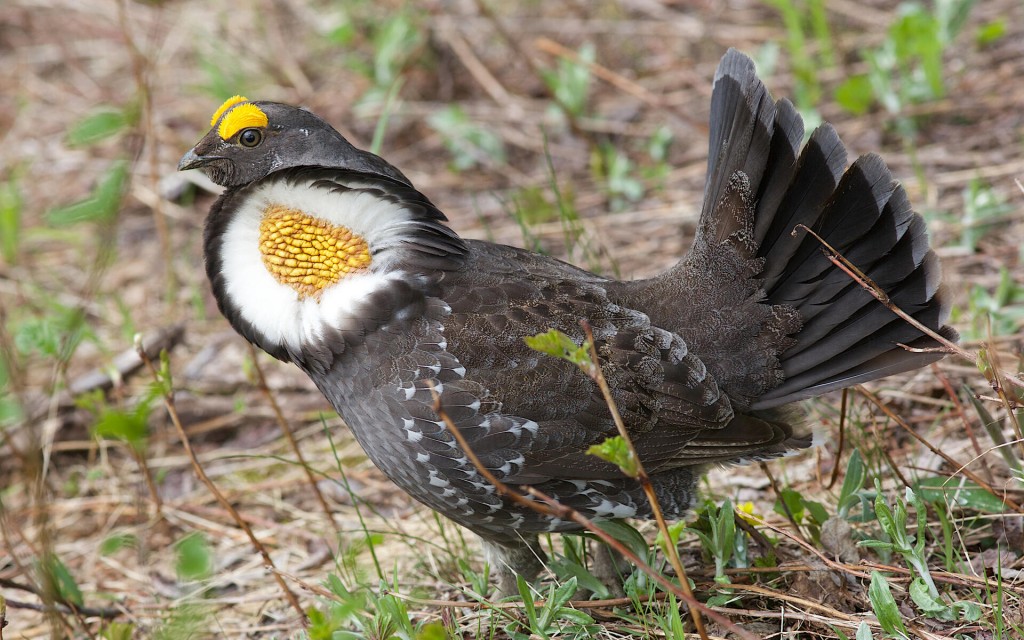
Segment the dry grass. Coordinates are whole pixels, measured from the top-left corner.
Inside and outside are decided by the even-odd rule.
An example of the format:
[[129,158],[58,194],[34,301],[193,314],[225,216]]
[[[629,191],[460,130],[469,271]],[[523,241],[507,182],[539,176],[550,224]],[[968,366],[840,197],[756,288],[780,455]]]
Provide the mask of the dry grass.
[[[12,363],[8,384],[26,413],[0,434],[0,596],[8,601],[2,638],[98,637],[101,612],[136,624],[139,637],[151,636],[185,602],[205,608],[203,632],[213,637],[300,637],[300,620],[239,528],[195,476],[160,405],[153,410],[146,462],[159,490],[160,506],[150,497],[141,467],[122,445],[90,438],[91,414],[75,406],[66,390],[102,382],[119,352],[133,352],[131,335],[185,328],[170,352],[177,407],[204,470],[248,522],[306,609],[316,605],[319,585],[333,572],[353,586],[358,580],[335,561],[339,550],[361,544],[367,530],[383,534],[375,553],[386,576],[398,575],[400,593],[426,597],[408,602],[417,619],[443,619],[473,638],[488,621],[478,612],[439,606],[428,599],[462,600],[456,557],[479,563],[474,540],[411,502],[376,470],[310,383],[295,369],[261,358],[269,386],[287,418],[333,512],[328,516],[280,430],[271,404],[261,391],[246,346],[218,315],[201,269],[200,228],[212,196],[180,199],[187,183],[174,170],[177,160],[199,137],[225,91],[307,105],[361,146],[369,145],[383,108],[358,103],[373,85],[351,62],[372,57],[374,44],[364,23],[344,45],[331,38],[343,11],[329,3],[263,2],[240,8],[229,2],[132,3],[103,0],[6,0],[0,7],[0,180],[16,179],[25,202],[16,260],[0,258],[0,352]],[[498,2],[423,2],[414,12],[421,36],[388,117],[382,153],[443,209],[464,236],[522,245],[523,233],[508,211],[531,188],[549,195],[548,153],[561,189],[574,200],[591,253],[576,261],[630,278],[651,275],[679,259],[695,224],[703,183],[710,78],[725,46],[753,52],[786,36],[775,11],[757,2],[676,3],[653,0],[522,2],[489,16],[480,9]],[[1024,173],[1024,5],[1014,0],[991,0],[974,7],[966,30],[946,55],[948,97],[913,108],[921,120],[912,148],[891,131],[883,111],[851,118],[825,94],[819,111],[837,126],[852,155],[878,150],[905,185],[918,209],[929,213],[931,233],[967,327],[967,290],[974,285],[995,289],[1002,269],[1024,284],[1022,194],[1013,181]],[[761,635],[831,637],[831,623],[853,634],[849,621],[866,619],[865,566],[836,565],[799,545],[784,518],[772,515],[790,569],[781,583],[748,586],[728,614]],[[932,443],[1019,503],[1024,500],[968,405],[961,411],[944,384],[993,395],[971,363],[948,359],[936,368],[875,386],[879,396]],[[596,146],[607,140],[644,164],[644,142],[664,125],[676,136],[662,184],[620,211],[610,210],[608,193],[589,168]],[[911,478],[958,471],[912,439],[859,394],[851,401],[852,442]],[[1005,617],[1021,625],[1020,515],[993,515],[991,528],[959,528],[970,515],[955,512],[956,552],[979,563],[948,578],[962,598],[983,574],[994,536],[1008,539]],[[835,0],[828,11],[842,65],[820,72],[826,89],[862,68],[855,51],[878,43],[895,13],[896,2]],[[574,51],[584,42],[594,43],[599,70],[583,115],[569,128],[552,115],[551,98],[536,70],[557,65],[558,44]],[[452,103],[504,142],[508,158],[455,173],[444,140],[426,120]],[[65,359],[16,354],[15,336],[26,320],[53,314],[54,304],[82,311],[93,334]],[[131,161],[131,186],[115,221],[53,228],[45,212],[84,197],[119,156]],[[963,191],[978,176],[1014,206],[974,248],[960,248]],[[36,560],[51,551],[65,563],[92,612],[43,614],[41,604]],[[121,105],[141,103],[144,116],[127,134],[76,149],[65,143],[68,130],[103,105]],[[839,460],[829,449],[769,465],[777,480],[825,503],[832,498],[823,486]],[[709,493],[755,503],[758,513],[771,514],[775,497],[763,472],[753,467],[711,474]],[[214,561],[212,577],[200,587],[175,575],[175,543],[194,530],[206,534]],[[112,406],[131,406],[152,380],[144,369],[124,369],[108,386]],[[568,251],[558,219],[531,225],[531,236],[556,256]],[[592,611],[609,638],[640,627],[606,608]],[[986,48],[974,44],[976,27],[1002,17],[1009,33]],[[767,82],[776,97],[793,94],[785,51]],[[354,3],[353,16],[380,18],[400,10],[401,2]],[[921,638],[951,637],[958,627],[915,619],[914,633]],[[699,591],[711,588],[694,540],[686,553]],[[1019,346],[1016,329],[999,341],[1004,366],[1014,369]],[[105,555],[100,548],[112,534],[131,534],[137,542]],[[838,398],[815,403],[828,428],[835,428]],[[358,554],[361,579],[377,584],[371,557]],[[992,637],[990,629],[966,629],[975,639]],[[336,482],[343,468],[351,493]]]

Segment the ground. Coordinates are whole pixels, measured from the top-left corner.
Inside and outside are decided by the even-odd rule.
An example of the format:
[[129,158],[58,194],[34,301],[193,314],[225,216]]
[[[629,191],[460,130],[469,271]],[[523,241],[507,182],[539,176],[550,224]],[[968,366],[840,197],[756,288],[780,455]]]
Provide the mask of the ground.
[[[900,633],[886,623],[886,598],[868,589],[872,569],[889,581],[894,615],[913,637],[1021,637],[1022,487],[1010,469],[1022,456],[1015,444],[997,450],[983,424],[989,414],[1015,439],[1005,417],[1017,394],[994,372],[971,361],[981,348],[1005,370],[1018,371],[1021,310],[1024,146],[1024,5],[1014,0],[968,4],[939,0],[920,11],[886,0],[679,2],[652,0],[523,2],[299,2],[8,0],[0,5],[0,550],[0,638],[62,637],[286,637],[306,637],[285,586],[303,610],[316,609],[311,637],[346,629],[381,638],[387,607],[404,606],[420,633],[472,637],[511,633],[608,637],[673,633],[662,608],[631,610],[627,601],[573,604],[594,623],[574,628],[567,613],[549,628],[462,605],[483,562],[475,538],[413,503],[377,472],[310,382],[294,369],[252,352],[218,314],[202,271],[201,234],[212,186],[175,170],[178,159],[205,131],[216,107],[233,93],[306,105],[361,147],[374,145],[444,211],[461,235],[540,249],[603,273],[630,279],[654,274],[679,259],[690,241],[702,197],[711,78],[722,53],[731,45],[753,56],[774,96],[791,96],[804,114],[833,122],[852,155],[880,152],[928,221],[968,355],[850,393],[839,448],[840,396],[817,399],[810,410],[831,442],[798,458],[712,472],[705,493],[753,511],[750,560],[768,554],[758,543],[767,535],[780,565],[769,573],[731,570],[732,591],[716,591],[712,548],[684,532],[681,552],[699,597],[757,637],[852,637],[861,621],[877,637]],[[876,477],[892,505],[910,484],[929,499],[925,556],[946,607],[960,600],[980,603],[980,615],[929,613],[907,589],[922,574],[901,553],[848,545],[852,540],[888,540],[873,518],[840,517],[855,533],[823,533],[814,503],[832,515],[855,447],[865,459],[868,494]],[[157,365],[164,346],[176,413],[206,475],[248,524],[278,573],[194,471],[149,370],[132,359],[139,334]],[[954,500],[920,488],[937,478],[964,492]],[[307,464],[299,464],[281,421],[288,424]],[[775,507],[780,490],[800,528]],[[895,56],[897,69],[865,75]],[[712,621],[711,637],[733,633]],[[914,62],[934,52],[937,67]]]

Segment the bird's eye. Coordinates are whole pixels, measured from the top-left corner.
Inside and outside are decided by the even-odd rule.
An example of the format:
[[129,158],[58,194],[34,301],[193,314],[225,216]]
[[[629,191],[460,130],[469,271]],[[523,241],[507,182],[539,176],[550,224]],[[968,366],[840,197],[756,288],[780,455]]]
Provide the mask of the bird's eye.
[[240,132],[238,139],[240,144],[246,147],[256,147],[262,140],[262,134],[257,128],[249,128]]

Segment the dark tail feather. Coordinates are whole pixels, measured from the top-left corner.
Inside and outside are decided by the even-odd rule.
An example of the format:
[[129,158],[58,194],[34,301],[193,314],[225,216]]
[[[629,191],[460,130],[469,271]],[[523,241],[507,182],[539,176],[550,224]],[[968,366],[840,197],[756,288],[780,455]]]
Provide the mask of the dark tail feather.
[[845,171],[846,151],[834,130],[827,124],[816,129],[803,149],[799,150],[804,125],[792,105],[784,100],[774,103],[755,73],[751,60],[730,49],[719,66],[712,101],[711,148],[702,220],[695,245],[725,241],[733,232],[743,232],[745,222],[717,211],[736,171],[747,176],[754,201],[753,238],[763,267],[758,275],[768,303],[797,309],[803,328],[791,336],[796,341],[777,357],[785,380],[753,402],[751,409],[765,409],[919,367],[942,358],[943,352],[915,353],[900,347],[935,348],[940,345],[885,307],[825,258],[819,240],[796,227],[802,224],[815,232],[887,292],[895,304],[930,329],[954,341],[957,333],[944,325],[950,310],[942,292],[939,261],[930,249],[923,219],[913,211],[904,191],[877,155],[864,155]]

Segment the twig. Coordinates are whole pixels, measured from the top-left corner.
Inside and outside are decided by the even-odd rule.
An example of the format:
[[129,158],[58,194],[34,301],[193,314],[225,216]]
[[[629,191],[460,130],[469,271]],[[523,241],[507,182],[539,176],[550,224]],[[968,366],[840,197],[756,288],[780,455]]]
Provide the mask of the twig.
[[[152,93],[149,81],[149,72],[152,66],[151,60],[141,50],[133,35],[128,16],[127,1],[121,0],[117,3],[120,32],[128,50],[132,65],[132,71],[140,104],[141,125],[136,125],[147,152],[147,158],[150,187],[154,192],[159,192],[160,169],[159,140],[154,122]],[[176,284],[170,240],[170,231],[164,211],[164,198],[158,198],[152,205],[152,215],[158,238],[163,262],[167,299],[173,300],[176,289]],[[141,157],[142,148],[138,152]]]
[[[664,538],[667,553],[679,580],[683,591],[692,599],[693,595],[690,589],[686,573],[678,554],[678,550],[673,541],[652,484],[638,455],[628,431],[625,426],[600,366],[591,327],[586,320],[581,320],[580,323],[585,333],[589,347],[591,361],[590,374],[592,378],[598,385],[620,436],[626,444],[635,462],[636,468],[636,477],[648,499],[659,530]],[[698,610],[690,607],[691,617],[702,640],[706,640],[707,635]]]
[[[1017,405],[1016,401],[1011,401],[1001,383],[1001,379],[1008,379],[1008,375],[1003,371],[997,350],[986,349],[981,350],[980,359],[982,372],[999,398],[1006,411],[1008,419],[1012,425],[1020,448],[1021,457],[1024,458],[1024,433],[1022,433],[1021,426],[1014,409]],[[991,334],[991,326],[988,330]]]
[[772,488],[778,499],[784,513],[787,519],[793,527],[797,536],[806,541],[806,538],[800,526],[785,499],[777,482],[766,463],[758,462],[759,466],[769,481]]
[[13,609],[23,609],[48,613],[56,613],[89,617],[97,617],[105,619],[112,619],[127,614],[123,609],[85,607],[73,606],[65,602],[56,602],[52,605],[31,603],[0,597],[0,640],[2,640],[2,627],[5,619],[3,606],[5,602]]
[[258,379],[259,386],[271,407],[281,430],[285,436],[297,458],[299,464],[305,472],[309,483],[332,529],[338,532],[338,528],[331,509],[324,497],[322,492],[310,466],[307,462],[295,437],[292,429],[270,389],[259,361],[258,352],[250,342],[249,347],[251,360]]
[[948,377],[944,375],[934,362],[932,368],[933,373],[943,386],[953,405],[954,411],[960,419],[965,431],[971,442],[977,457],[981,462],[982,468],[987,480],[990,484],[995,482],[987,461],[984,457],[984,452],[978,440],[971,422],[968,418],[964,407],[952,385]]
[[1024,509],[1005,494],[1001,495],[978,475],[933,445],[926,439],[921,436],[900,417],[887,406],[874,394],[858,384],[857,390],[880,409],[910,435],[936,455],[940,457],[954,468],[959,470],[971,480],[984,490],[1003,502],[1008,507],[1019,513],[1024,513]]
[[[289,603],[298,614],[302,625],[308,627],[308,620],[297,598],[279,574],[269,553],[240,514],[220,491],[206,473],[199,461],[192,447],[188,436],[179,418],[174,401],[173,390],[165,389],[163,395],[164,402],[170,418],[177,432],[187,456],[196,474],[222,507],[227,511],[249,539],[254,549],[259,553],[266,568],[271,571]],[[160,382],[162,377],[147,354],[141,347],[141,339],[136,336],[136,343],[140,357],[148,368],[155,381]]]
[[499,480],[483,465],[470,446],[461,432],[442,407],[440,397],[431,385],[431,390],[434,400],[433,409],[452,434],[460,448],[481,475],[494,487],[498,494],[522,506],[542,514],[571,520],[579,524],[632,562],[642,571],[693,608],[698,608],[703,613],[736,634],[747,640],[756,640],[753,636],[733,623],[723,616],[713,611],[679,586],[668,580],[626,547],[577,511],[560,503],[533,487],[525,486],[519,487],[542,502],[539,503],[509,488],[506,484]]
[[847,388],[843,388],[841,396],[841,402],[838,433],[838,439],[836,447],[835,462],[826,490],[831,490],[837,481],[841,467],[840,463],[845,443],[845,432],[849,393]]
[[637,98],[649,106],[669,111],[699,131],[707,132],[707,125],[700,121],[691,113],[668,103],[662,96],[653,93],[643,86],[600,64],[583,60],[578,53],[546,37],[540,37],[535,40],[536,48],[546,53],[567,59],[578,65],[586,67],[595,76],[622,91]]
[[[799,230],[803,230],[817,240],[823,246],[822,250],[826,258],[868,292],[891,311],[929,337],[941,344],[947,352],[956,354],[968,361],[974,363],[979,363],[979,354],[970,352],[926,326],[898,307],[881,287],[848,260],[818,234],[802,223],[794,226],[793,235]],[[1003,374],[1003,378],[1016,386],[1024,388],[1024,381],[1008,374]]]

